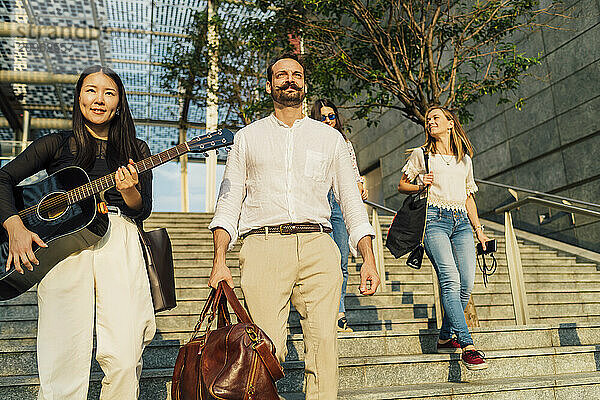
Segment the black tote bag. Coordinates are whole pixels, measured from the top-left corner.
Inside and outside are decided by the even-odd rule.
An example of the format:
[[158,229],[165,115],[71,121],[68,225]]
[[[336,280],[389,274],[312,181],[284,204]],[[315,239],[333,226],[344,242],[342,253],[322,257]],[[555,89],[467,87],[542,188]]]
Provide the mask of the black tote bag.
[[171,242],[166,229],[162,228],[146,232],[138,224],[138,229],[144,257],[146,263],[153,305],[155,313],[172,309],[176,306],[176,297],[174,277],[174,272]]
[[[410,252],[414,252],[406,263],[413,268],[420,268],[419,252],[422,260],[423,251],[422,242],[426,216],[427,202],[427,196],[422,196],[424,190],[427,194],[427,186],[417,193],[410,195],[404,200],[403,204],[396,214],[388,231],[386,242],[386,246],[397,259]],[[429,173],[429,154],[424,152],[424,160],[426,173]]]

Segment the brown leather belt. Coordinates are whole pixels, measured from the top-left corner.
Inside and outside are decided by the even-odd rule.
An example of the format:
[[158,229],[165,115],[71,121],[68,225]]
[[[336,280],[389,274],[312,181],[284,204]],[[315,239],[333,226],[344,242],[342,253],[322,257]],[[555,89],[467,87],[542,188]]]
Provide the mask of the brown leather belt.
[[252,230],[241,236],[244,237],[254,234],[264,234],[268,228],[268,234],[278,234],[287,235],[301,233],[323,232],[328,233],[332,232],[331,228],[319,224],[309,223],[288,223],[280,225],[263,227]]

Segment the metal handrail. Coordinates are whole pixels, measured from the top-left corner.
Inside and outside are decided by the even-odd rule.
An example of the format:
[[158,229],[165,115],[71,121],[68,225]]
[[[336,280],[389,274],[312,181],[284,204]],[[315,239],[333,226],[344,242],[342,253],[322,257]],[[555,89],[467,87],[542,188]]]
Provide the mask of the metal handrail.
[[576,213],[582,215],[600,218],[600,212],[566,204],[552,201],[532,196],[529,196],[524,199],[516,201],[504,206],[498,208],[494,210],[498,214],[506,212],[522,206],[526,204],[534,203],[572,213]]
[[373,252],[374,252],[376,268],[380,277],[380,292],[387,292],[389,289],[386,279],[385,259],[384,252],[384,244],[381,225],[379,219],[378,209],[393,214],[397,212],[380,204],[366,200],[362,201],[367,205],[372,207],[372,225],[375,232],[375,236],[373,240]]
[[[531,321],[529,312],[522,264],[519,247],[513,226],[511,210],[529,203],[533,203],[574,213],[600,218],[600,211],[586,209],[567,203],[573,203],[584,206],[600,208],[600,204],[593,203],[509,185],[484,180],[476,179],[477,184],[484,184],[527,193],[532,195],[495,209],[495,213],[505,213],[505,249],[515,318],[517,325],[528,325]],[[376,254],[376,260],[377,268],[382,280],[382,292],[389,290],[385,281],[385,263],[383,259],[383,247],[377,209],[395,215],[395,210],[370,201],[363,202],[373,208],[373,215],[374,227],[379,234],[375,240],[374,250]],[[435,308],[439,326],[442,306],[436,298]],[[435,273],[433,273],[434,294],[436,287],[439,291]],[[559,202],[541,198],[536,196],[546,197],[561,201]]]
[[541,196],[552,198],[557,200],[566,201],[583,205],[600,208],[600,204],[583,201],[562,196],[555,195],[551,194],[530,189],[523,188],[491,181],[483,180],[479,179],[475,179],[475,182],[507,189],[510,189],[536,195]]
[[[517,325],[528,325],[530,320],[523,268],[518,244],[512,220],[511,211],[527,204],[536,204],[551,208],[557,209],[571,213],[575,213],[593,217],[600,218],[600,211],[581,207],[581,206],[597,208],[600,208],[600,204],[593,203],[565,197],[500,183],[476,179],[475,181],[480,184],[485,184],[506,189],[515,197],[515,200],[509,204],[496,208],[494,212],[500,214],[504,214],[505,240],[505,249],[514,311]],[[524,192],[533,195],[519,200],[516,195],[516,191]]]
[[377,203],[372,202],[368,200],[364,200],[363,202],[368,205],[374,208],[381,209],[379,210],[385,211],[389,213],[394,214],[396,213],[396,210],[386,207]]

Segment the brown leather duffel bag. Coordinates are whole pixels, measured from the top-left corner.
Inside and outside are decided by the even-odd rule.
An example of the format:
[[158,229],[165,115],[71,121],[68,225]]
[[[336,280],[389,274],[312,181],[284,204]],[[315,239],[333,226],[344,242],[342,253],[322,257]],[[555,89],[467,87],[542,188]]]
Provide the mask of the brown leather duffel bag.
[[[239,400],[278,400],[279,396],[274,382],[283,377],[283,371],[275,356],[275,347],[265,333],[255,325],[236,297],[232,289],[222,280],[216,290],[212,290],[202,311],[192,339],[180,349],[175,365],[172,386],[172,400],[203,400],[216,399]],[[227,302],[231,305],[238,319],[238,324],[231,324]],[[200,327],[208,314],[207,327],[203,335],[199,335]],[[218,321],[218,327],[214,330],[210,329],[212,322],[216,317]]]

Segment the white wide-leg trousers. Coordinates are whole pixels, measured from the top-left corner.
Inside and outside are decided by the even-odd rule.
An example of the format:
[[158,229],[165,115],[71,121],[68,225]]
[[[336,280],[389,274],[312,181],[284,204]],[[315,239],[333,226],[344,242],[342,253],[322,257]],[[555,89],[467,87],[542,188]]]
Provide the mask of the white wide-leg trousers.
[[109,232],[95,245],[68,257],[53,268],[38,285],[38,302],[39,310],[37,348],[40,383],[39,400],[85,400],[87,396],[93,341],[94,315],[97,340],[96,358],[104,373],[100,398],[104,400],[136,400],[139,395],[139,382],[142,366],[142,353],[144,348],[153,338],[156,328],[147,274],[136,227],[130,220],[111,214]]

